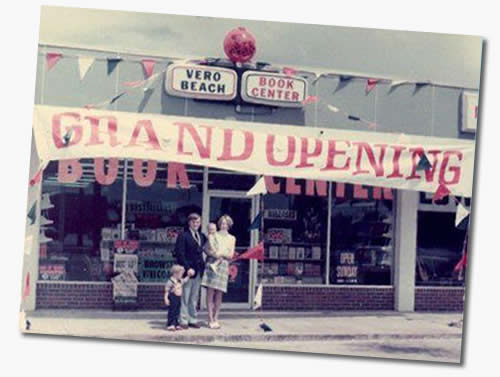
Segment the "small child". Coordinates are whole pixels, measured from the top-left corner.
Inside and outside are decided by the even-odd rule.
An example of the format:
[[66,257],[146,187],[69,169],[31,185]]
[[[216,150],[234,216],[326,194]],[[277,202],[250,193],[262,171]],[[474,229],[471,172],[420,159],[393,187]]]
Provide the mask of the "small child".
[[[211,222],[207,225],[208,241],[208,246],[212,252],[218,249],[218,244],[217,240],[215,236],[217,229],[216,224]],[[222,258],[218,258],[212,263],[208,264],[209,268],[214,272],[218,271],[217,270],[218,265],[220,264],[223,259]]]
[[190,275],[183,278],[183,275],[185,270],[183,266],[176,264],[171,267],[170,272],[171,275],[165,286],[165,295],[164,297],[165,303],[168,307],[167,330],[172,331],[183,329],[179,325],[179,319],[181,303],[182,287],[189,279]]

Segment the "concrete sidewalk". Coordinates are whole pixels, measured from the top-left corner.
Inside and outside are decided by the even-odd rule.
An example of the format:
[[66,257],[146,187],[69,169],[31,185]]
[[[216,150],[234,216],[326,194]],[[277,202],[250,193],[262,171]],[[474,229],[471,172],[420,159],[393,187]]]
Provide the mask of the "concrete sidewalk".
[[[460,341],[462,334],[462,313],[408,313],[386,312],[268,312],[226,311],[220,317],[221,330],[214,330],[206,327],[170,332],[165,330],[165,312],[128,312],[94,311],[43,310],[26,313],[26,318],[31,322],[31,329],[25,333],[47,334],[147,341],[191,343],[199,344],[214,343],[264,342],[320,341],[374,340],[379,339],[407,340],[416,339],[454,339]],[[273,332],[264,332],[259,325],[263,321],[272,328]],[[206,321],[206,313],[201,312],[199,318]]]

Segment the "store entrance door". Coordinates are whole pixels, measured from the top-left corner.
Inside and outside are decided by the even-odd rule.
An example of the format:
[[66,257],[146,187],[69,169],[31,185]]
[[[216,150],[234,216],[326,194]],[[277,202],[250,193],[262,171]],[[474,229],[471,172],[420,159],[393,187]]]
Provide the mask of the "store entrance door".
[[[247,197],[245,193],[234,191],[219,191],[209,190],[207,198],[204,203],[203,214],[203,228],[205,232],[208,222],[212,222],[216,223],[220,216],[225,214],[230,216],[235,223],[229,232],[236,237],[236,252],[241,253],[245,251],[252,245],[256,243],[254,240],[257,236],[256,231],[249,231],[248,229],[255,215],[256,209],[256,200],[251,197]],[[228,308],[249,308],[253,295],[252,287],[256,268],[253,263],[248,260],[241,260],[231,263],[230,268],[229,280],[227,293],[223,296],[223,307]],[[205,291],[203,289],[201,307],[206,308],[205,295]]]

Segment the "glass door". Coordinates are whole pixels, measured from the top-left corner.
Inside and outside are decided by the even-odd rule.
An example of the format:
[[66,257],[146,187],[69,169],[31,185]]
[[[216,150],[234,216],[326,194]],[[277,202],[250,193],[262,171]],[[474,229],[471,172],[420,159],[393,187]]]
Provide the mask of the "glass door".
[[[253,206],[253,199],[250,197],[246,197],[244,193],[218,191],[220,192],[209,192],[208,199],[204,210],[203,223],[205,231],[208,222],[216,222],[223,215],[228,215],[234,220],[234,226],[230,229],[230,233],[236,237],[236,252],[241,253],[247,250],[252,244],[252,234],[248,229],[251,223],[254,211]],[[248,260],[240,260],[230,264],[230,269],[228,286],[228,290],[223,299],[223,307],[237,307],[248,308],[251,299],[250,290],[253,269]],[[204,295],[203,291],[201,306],[205,308]]]

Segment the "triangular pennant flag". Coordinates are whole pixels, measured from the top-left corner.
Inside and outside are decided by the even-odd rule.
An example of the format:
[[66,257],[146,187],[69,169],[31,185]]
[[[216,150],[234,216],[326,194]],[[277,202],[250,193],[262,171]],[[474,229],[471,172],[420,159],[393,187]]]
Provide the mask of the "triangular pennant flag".
[[142,59],[142,64],[144,72],[146,78],[149,78],[152,74],[154,69],[155,63],[156,65],[156,60],[152,59]]
[[138,81],[134,81],[124,82],[123,85],[129,87],[138,87],[142,85],[147,81],[145,80],[140,80]]
[[123,92],[119,94],[111,99],[110,104],[112,104],[116,101],[121,97],[127,93],[125,92]]
[[341,75],[340,74],[339,79],[341,82],[345,82],[350,81],[353,77],[349,75]]
[[318,96],[308,96],[302,101],[302,105],[306,105],[317,102],[318,100]]
[[462,257],[457,264],[456,264],[454,268],[454,272],[457,272],[463,269],[467,266],[467,252],[465,252]]
[[413,93],[415,94],[422,88],[431,84],[430,83],[429,81],[425,81],[423,82],[416,82],[415,84],[415,88]]
[[328,105],[327,107],[330,111],[334,112],[338,112],[340,111],[339,108],[336,107],[332,105]]
[[461,202],[458,202],[456,212],[455,223],[455,227],[458,227],[465,218],[470,214],[469,210],[466,209]]
[[420,171],[424,170],[425,171],[431,168],[432,166],[424,152],[424,154],[421,157],[417,165],[416,170],[416,171]]
[[377,79],[368,79],[367,81],[365,90],[366,94],[370,93],[375,87],[378,81]]
[[47,70],[48,72],[51,68],[52,69],[62,56],[62,54],[60,53],[47,53],[46,56]]
[[120,58],[107,58],[107,74],[110,75],[114,70],[118,64],[118,63],[122,61],[122,59]]
[[252,230],[256,229],[260,229],[261,225],[262,215],[262,213],[259,213],[252,222],[250,226],[248,228],[249,231]]
[[262,305],[263,286],[262,283],[259,283],[255,296],[253,302],[253,310],[259,309]]
[[241,259],[256,259],[262,261],[264,260],[264,249],[263,242],[259,242],[256,246],[250,248],[246,251],[238,256],[234,259],[232,260],[235,261]]
[[36,222],[37,212],[37,202],[35,202],[30,209],[27,215],[30,221],[30,225],[34,224]]
[[283,73],[288,76],[291,76],[296,75],[297,71],[297,70],[291,67],[284,67],[283,69]]
[[356,116],[350,115],[348,115],[348,119],[355,121],[360,121],[360,118]]
[[83,80],[89,69],[95,60],[95,58],[94,57],[84,56],[79,56],[78,59],[79,68],[80,80]]
[[258,179],[258,180],[255,184],[246,194],[246,196],[251,196],[261,194],[267,194],[267,190],[265,182],[265,178],[262,175],[262,177]]
[[26,299],[30,294],[30,274],[29,271],[26,275],[23,292],[23,299]]
[[432,202],[434,203],[435,202],[444,198],[450,194],[450,190],[443,184],[440,184],[437,189],[433,196]]
[[408,82],[407,80],[392,80],[390,86],[391,88],[399,86]]

